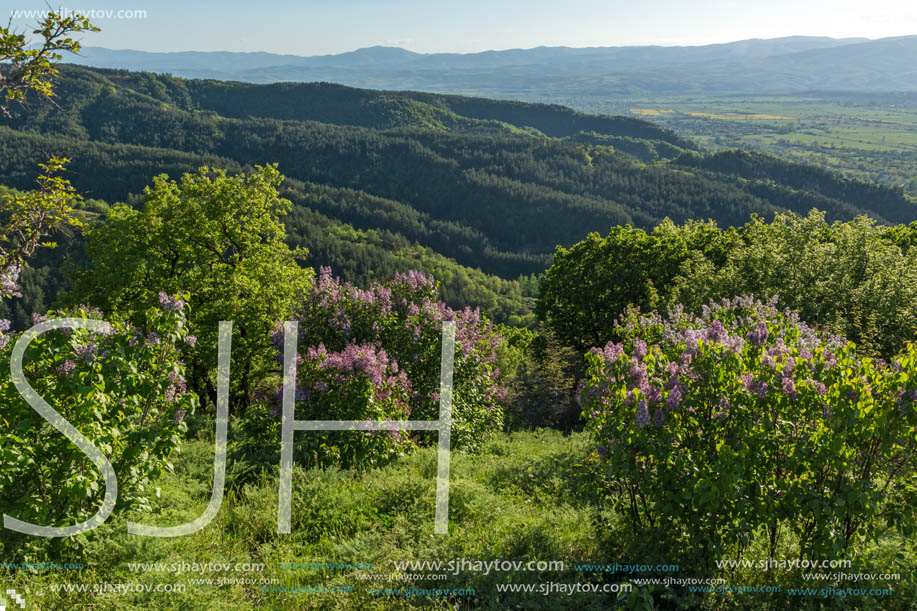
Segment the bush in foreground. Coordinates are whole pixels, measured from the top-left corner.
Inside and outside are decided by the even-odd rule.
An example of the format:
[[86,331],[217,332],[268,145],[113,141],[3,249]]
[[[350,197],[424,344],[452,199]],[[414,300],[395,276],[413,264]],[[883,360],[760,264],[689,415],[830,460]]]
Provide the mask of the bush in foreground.
[[[196,339],[188,334],[184,306],[187,295],[171,297],[162,292],[159,307],[147,310],[144,330],[125,323],[112,323],[108,334],[81,329],[52,330],[38,336],[30,344],[23,359],[26,379],[35,391],[109,459],[118,479],[118,510],[130,507],[142,510],[149,508],[150,484],[165,470],[171,470],[170,458],[186,429],[185,416],[196,409],[198,397],[187,392],[182,354]],[[106,491],[101,474],[80,449],[60,433],[21,397],[10,376],[0,383],[0,510],[21,520],[45,526],[61,526],[82,521],[96,512]],[[0,336],[0,370],[9,371],[11,354],[19,334]],[[79,308],[71,312],[55,312],[54,316],[88,319],[102,318],[96,310]],[[36,316],[37,323],[48,317]]]
[[[397,275],[390,281],[375,284],[364,290],[334,278],[329,268],[322,268],[311,292],[294,313],[299,322],[296,418],[302,420],[438,420],[443,321],[456,321],[452,439],[452,448],[473,451],[492,432],[502,430],[504,388],[500,380],[497,349],[502,341],[492,324],[476,310],[454,311],[438,299],[436,281],[418,272]],[[296,459],[311,464],[378,464],[423,442],[420,436],[409,432],[297,432]],[[277,388],[274,399],[265,401],[265,409],[249,418],[242,447],[249,461],[275,463],[278,453],[264,447],[279,447],[281,423],[280,392]],[[279,325],[274,337],[278,360],[282,360],[283,332]]]
[[638,530],[661,532],[701,553],[708,564],[736,542],[741,550],[762,534],[767,534],[772,557],[783,527],[795,535],[801,556],[848,554],[852,543],[875,532],[883,521],[908,534],[915,526],[917,422],[917,350],[912,346],[893,363],[858,356],[852,342],[818,336],[792,313],[746,298],[736,298],[705,308],[702,317],[691,318],[676,310],[667,317],[630,315],[619,328],[624,343],[610,343],[587,354],[588,376],[580,395],[585,416],[607,467],[618,503]]

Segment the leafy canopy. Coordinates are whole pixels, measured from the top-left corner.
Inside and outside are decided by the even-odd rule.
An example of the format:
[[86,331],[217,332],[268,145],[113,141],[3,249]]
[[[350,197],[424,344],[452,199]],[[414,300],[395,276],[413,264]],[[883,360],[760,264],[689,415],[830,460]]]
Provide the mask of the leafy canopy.
[[161,174],[145,191],[142,211],[122,205],[113,207],[105,222],[85,230],[87,252],[94,267],[77,273],[72,300],[90,302],[106,311],[132,317],[156,302],[158,292],[190,291],[191,329],[200,341],[195,355],[199,366],[212,366],[216,363],[217,330],[219,321],[234,321],[233,353],[234,379],[240,379],[246,393],[254,356],[269,348],[272,325],[289,314],[294,297],[309,287],[312,271],[301,268],[296,261],[306,254],[304,250],[291,250],[285,243],[285,230],[280,218],[290,211],[290,202],[278,196],[277,187],[283,179],[275,166],[257,166],[252,173],[228,176],[225,171],[203,167],[195,174],[185,174],[178,183]]

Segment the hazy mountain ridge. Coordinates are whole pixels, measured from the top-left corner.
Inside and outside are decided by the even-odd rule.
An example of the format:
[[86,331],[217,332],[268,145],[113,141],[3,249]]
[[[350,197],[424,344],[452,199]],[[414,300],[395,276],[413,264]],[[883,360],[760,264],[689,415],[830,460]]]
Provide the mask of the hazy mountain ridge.
[[502,97],[522,97],[541,85],[545,96],[575,92],[583,96],[592,93],[627,95],[657,92],[698,92],[735,91],[767,93],[818,90],[917,90],[917,72],[912,58],[917,57],[917,35],[873,40],[854,38],[799,37],[754,39],[714,45],[669,47],[657,46],[576,48],[543,47],[463,54],[449,53],[421,54],[394,47],[371,47],[341,54],[310,57],[261,53],[201,52],[154,53],[86,47],[74,63],[103,67],[171,73],[176,76],[265,83],[285,81],[331,81],[353,86],[387,89],[417,89],[461,93],[479,92]]

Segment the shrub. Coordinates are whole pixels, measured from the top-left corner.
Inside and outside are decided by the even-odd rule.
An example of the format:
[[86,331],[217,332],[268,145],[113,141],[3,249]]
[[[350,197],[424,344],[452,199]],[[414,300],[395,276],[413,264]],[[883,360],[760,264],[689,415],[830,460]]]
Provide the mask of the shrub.
[[513,375],[511,380],[507,410],[508,427],[515,428],[548,427],[560,429],[568,432],[581,425],[580,410],[576,400],[577,379],[582,377],[583,360],[582,355],[559,343],[550,328],[542,327],[537,335],[529,330],[520,347],[521,356],[509,365]]
[[616,500],[637,529],[666,533],[701,553],[708,564],[729,546],[746,547],[755,536],[767,533],[773,556],[781,525],[797,536],[800,554],[844,554],[858,538],[874,533],[882,519],[909,534],[914,525],[917,478],[915,472],[917,353],[913,346],[890,365],[879,359],[858,357],[854,345],[835,337],[818,336],[794,314],[746,297],[703,308],[703,316],[692,318],[675,309],[668,317],[628,315],[618,327],[623,343],[610,343],[587,354],[588,375],[580,396],[588,428],[592,431],[616,493]]
[[[453,448],[473,451],[491,431],[502,430],[503,420],[502,398],[506,392],[499,379],[497,349],[502,339],[478,310],[454,311],[437,299],[436,281],[416,271],[397,275],[390,281],[372,284],[366,291],[332,277],[330,268],[322,268],[311,292],[295,311],[299,324],[296,419],[316,420],[438,420],[442,321],[456,321],[452,440]],[[349,432],[301,432],[296,435],[296,456],[318,464],[343,463],[376,464],[422,443],[421,437],[405,432]],[[273,462],[278,454],[254,447],[272,438],[279,449],[281,411],[278,390],[273,401],[273,408],[252,416],[246,429],[255,436],[241,448],[252,459]],[[279,325],[273,338],[281,361],[283,334]]]
[[142,207],[114,206],[103,221],[86,229],[86,249],[93,266],[74,272],[74,288],[67,302],[86,302],[123,317],[138,317],[157,301],[156,291],[189,290],[193,299],[189,322],[192,331],[201,339],[189,359],[191,388],[216,403],[216,390],[212,382],[218,347],[217,332],[220,321],[233,321],[231,407],[241,413],[247,405],[253,388],[271,363],[270,334],[274,321],[288,316],[292,305],[310,286],[312,271],[300,267],[296,260],[306,252],[289,248],[285,242],[286,234],[282,220],[293,204],[279,196],[278,187],[284,179],[273,165],[230,176],[223,170],[202,167],[194,174],[184,174],[178,182],[158,175],[144,191]]
[[[109,335],[85,329],[52,330],[36,337],[26,350],[23,367],[26,378],[35,391],[109,459],[118,478],[118,502],[115,510],[129,508],[148,509],[150,483],[164,470],[171,470],[170,458],[187,426],[183,419],[197,407],[197,396],[186,392],[185,367],[179,356],[195,339],[188,335],[184,305],[187,295],[171,297],[162,292],[159,307],[147,310],[143,331],[127,323],[112,323]],[[0,382],[0,510],[19,519],[41,525],[54,526],[82,521],[96,512],[105,493],[104,479],[86,455],[52,426],[21,397],[9,376]],[[10,371],[10,356],[19,335],[0,335],[0,370]],[[93,309],[79,308],[69,312],[55,312],[54,316],[98,319],[102,315]],[[36,323],[48,317],[36,316]]]

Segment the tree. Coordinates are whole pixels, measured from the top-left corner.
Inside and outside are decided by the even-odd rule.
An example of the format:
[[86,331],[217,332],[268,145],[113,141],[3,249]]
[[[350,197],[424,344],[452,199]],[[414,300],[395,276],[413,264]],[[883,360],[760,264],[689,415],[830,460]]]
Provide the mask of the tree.
[[190,291],[190,325],[199,342],[194,354],[192,385],[215,400],[215,387],[206,372],[216,364],[218,321],[233,321],[232,374],[236,403],[246,407],[250,399],[255,374],[270,363],[270,337],[274,324],[287,318],[295,299],[311,286],[311,270],[300,267],[296,260],[306,255],[304,250],[291,250],[285,243],[285,230],[280,218],[292,208],[289,201],[278,197],[277,186],[284,180],[274,165],[257,166],[252,173],[227,176],[225,171],[203,167],[195,174],[185,174],[179,183],[161,174],[145,191],[142,211],[122,205],[113,207],[105,221],[84,231],[92,269],[77,271],[70,301],[92,303],[110,314],[133,318],[155,303],[160,292]]
[[48,164],[38,164],[43,171],[37,180],[39,186],[37,190],[21,194],[4,194],[0,200],[0,291],[0,298],[17,294],[15,283],[22,266],[39,246],[55,247],[54,242],[42,242],[42,238],[65,225],[81,226],[81,222],[74,216],[73,204],[81,198],[68,181],[57,175],[65,169],[68,159],[52,157]]
[[[39,190],[21,195],[5,194],[0,201],[0,299],[19,296],[18,280],[24,261],[40,246],[55,246],[52,242],[41,242],[42,238],[64,225],[80,225],[73,215],[72,203],[79,198],[69,182],[57,175],[65,169],[68,159],[52,157],[47,164],[38,164],[44,172],[38,177]],[[42,36],[43,43],[32,49],[24,34],[12,32],[9,25],[0,31],[0,115],[11,117],[10,106],[13,102],[24,103],[26,93],[31,91],[49,100],[54,94],[51,78],[59,72],[52,62],[63,58],[58,51],[78,52],[80,46],[68,34],[86,31],[99,31],[83,16],[63,17],[57,13],[50,12],[32,33]],[[8,320],[0,319],[0,341],[10,325]]]
[[14,32],[10,28],[11,23],[4,28],[0,26],[0,90],[4,95],[0,102],[0,114],[10,117],[10,102],[24,102],[29,91],[49,100],[54,96],[52,78],[59,72],[53,63],[63,58],[59,51],[77,53],[80,49],[79,42],[70,38],[70,34],[100,30],[90,23],[87,17],[77,14],[65,17],[61,14],[49,11],[32,33],[40,36],[42,41],[33,45],[24,34]]
[[630,305],[648,311],[662,304],[676,279],[694,267],[722,261],[734,236],[732,232],[721,233],[715,223],[691,221],[680,227],[666,219],[649,234],[631,227],[614,227],[605,239],[594,233],[568,249],[558,247],[554,255],[554,261],[542,280],[536,311],[540,319],[550,327],[562,343],[581,352],[612,339],[616,322]]

